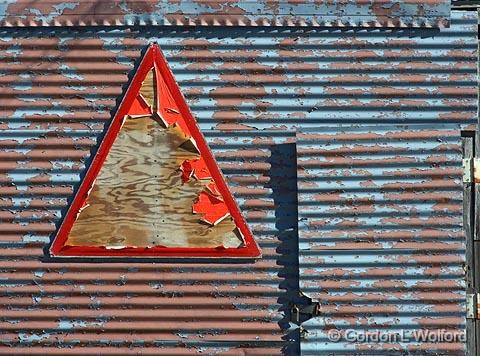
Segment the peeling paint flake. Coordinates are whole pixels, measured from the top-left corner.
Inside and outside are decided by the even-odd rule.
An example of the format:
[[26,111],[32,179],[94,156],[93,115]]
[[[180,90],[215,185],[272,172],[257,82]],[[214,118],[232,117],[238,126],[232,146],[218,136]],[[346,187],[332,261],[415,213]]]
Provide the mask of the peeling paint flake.
[[39,342],[43,340],[48,339],[51,337],[51,333],[32,334],[22,333],[18,333],[18,338],[21,343],[34,343]]
[[80,76],[77,71],[66,64],[61,64],[59,67],[60,70],[62,74],[63,75],[69,79],[84,80],[84,78],[81,74]]

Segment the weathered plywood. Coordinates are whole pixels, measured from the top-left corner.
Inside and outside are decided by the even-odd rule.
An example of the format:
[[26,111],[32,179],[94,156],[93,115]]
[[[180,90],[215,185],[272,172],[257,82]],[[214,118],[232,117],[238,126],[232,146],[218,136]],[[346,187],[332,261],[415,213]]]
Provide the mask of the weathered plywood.
[[154,84],[155,75],[154,73],[154,69],[150,70],[145,79],[141,88],[140,92],[147,102],[147,103],[151,105],[154,111],[156,111],[156,103],[155,99],[156,95],[156,88]]
[[81,212],[72,229],[66,244],[80,246],[150,246],[157,245],[169,247],[215,247],[221,245],[228,247],[238,247],[243,242],[236,232],[236,227],[231,219],[227,219],[214,227],[201,223],[200,216],[192,213],[192,204],[206,183],[195,181],[183,184],[179,167],[184,160],[199,157],[179,146],[185,141],[181,132],[174,127],[165,129],[150,116],[140,118],[127,118],[98,176],[95,184],[87,201],[89,205]]

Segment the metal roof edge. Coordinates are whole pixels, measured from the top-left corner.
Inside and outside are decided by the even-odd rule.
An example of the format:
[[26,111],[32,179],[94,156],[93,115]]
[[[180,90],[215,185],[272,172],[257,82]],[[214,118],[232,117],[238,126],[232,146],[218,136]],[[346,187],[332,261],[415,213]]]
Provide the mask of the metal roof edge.
[[102,2],[98,0],[87,0],[80,2],[66,2],[59,0],[50,0],[32,3],[25,0],[0,0],[0,27],[46,27],[69,26],[259,26],[292,27],[310,26],[343,27],[449,27],[451,3],[447,0],[431,0],[427,1],[413,0],[407,2],[396,0],[363,0],[330,2],[325,0],[316,1],[310,0],[278,1],[270,2],[264,1],[254,2],[247,0],[208,0],[175,2],[166,0],[149,0],[145,1],[127,0],[120,2]]
[[153,15],[147,17],[134,15],[124,19],[104,20],[78,18],[68,18],[51,21],[38,20],[31,18],[24,19],[20,17],[0,20],[0,27],[71,27],[104,26],[167,26],[238,27],[257,27],[261,26],[276,27],[351,27],[374,28],[442,28],[450,26],[450,19],[441,17],[423,18],[394,18],[388,17],[370,21],[355,16],[340,18],[333,16],[295,16],[291,15],[281,16],[263,16],[256,19],[233,17],[229,15],[218,15],[206,18],[186,15],[159,16]]

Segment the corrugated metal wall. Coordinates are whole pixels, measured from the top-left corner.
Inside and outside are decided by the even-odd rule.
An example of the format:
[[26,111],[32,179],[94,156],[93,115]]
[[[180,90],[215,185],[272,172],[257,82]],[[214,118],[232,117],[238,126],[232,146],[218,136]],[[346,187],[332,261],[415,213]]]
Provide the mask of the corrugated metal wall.
[[[465,270],[465,236],[463,228],[463,188],[462,139],[458,129],[437,125],[391,126],[310,129],[297,135],[298,182],[299,190],[299,234],[300,290],[320,303],[319,316],[304,323],[306,342],[302,343],[302,354],[334,353],[338,355],[355,354],[385,354],[392,349],[419,354],[465,354],[466,295]],[[455,340],[441,339],[442,332],[455,334]],[[421,335],[428,335],[428,339],[439,336],[436,342],[422,342]],[[375,342],[376,332],[382,337]]]
[[231,26],[328,26],[395,27],[436,27],[448,26],[450,14],[450,0],[431,0],[427,1],[417,0],[316,0],[288,1],[284,0],[268,1],[230,0],[172,1],[168,0],[115,0],[111,1],[93,0],[84,0],[76,2],[60,0],[44,0],[40,1],[22,0],[3,0],[0,4],[0,26],[53,26],[142,25]]
[[[134,28],[16,28],[0,30],[0,153],[1,157],[0,292],[1,307],[0,352],[18,354],[97,354],[220,352],[232,351],[271,354],[298,352],[298,344],[287,341],[297,333],[284,330],[288,325],[284,313],[298,288],[296,171],[295,128],[305,129],[323,124],[450,123],[465,127],[476,123],[477,96],[476,91],[476,16],[454,13],[451,29],[397,30],[302,28],[184,28],[180,27]],[[262,250],[264,258],[252,264],[58,263],[44,259],[44,249],[78,183],[90,153],[110,116],[129,74],[146,43],[158,41],[228,180]]]

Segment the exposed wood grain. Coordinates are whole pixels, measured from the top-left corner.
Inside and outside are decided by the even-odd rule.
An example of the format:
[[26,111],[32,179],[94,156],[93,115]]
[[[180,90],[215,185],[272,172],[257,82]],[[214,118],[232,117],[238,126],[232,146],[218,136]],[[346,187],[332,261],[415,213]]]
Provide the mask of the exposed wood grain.
[[140,92],[145,99],[146,99],[147,103],[151,105],[155,112],[156,106],[154,98],[155,98],[156,94],[156,89],[154,83],[154,70],[152,69],[147,75],[142,85]]
[[180,167],[184,160],[198,157],[194,154],[180,147],[185,140],[183,134],[174,127],[165,129],[150,116],[140,118],[127,118],[101,170],[87,202],[89,206],[82,211],[76,221],[67,241],[66,245],[87,246],[150,246],[157,245],[169,247],[215,247],[221,245],[228,247],[238,247],[243,242],[237,234],[235,225],[231,219],[227,219],[214,227],[199,222],[200,216],[192,213],[192,204],[206,183],[194,181],[182,185]]

